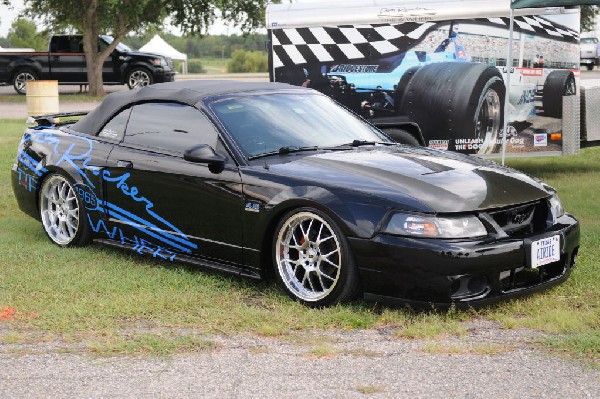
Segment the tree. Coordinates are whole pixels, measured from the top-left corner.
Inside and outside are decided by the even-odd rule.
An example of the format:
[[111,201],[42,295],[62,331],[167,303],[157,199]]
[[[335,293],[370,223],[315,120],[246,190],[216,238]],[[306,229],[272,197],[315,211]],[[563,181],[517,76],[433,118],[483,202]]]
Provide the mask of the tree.
[[596,24],[596,17],[599,12],[598,6],[586,5],[588,6],[581,6],[581,31],[584,32],[594,31]]
[[8,33],[7,38],[10,47],[28,48],[32,48],[38,51],[42,51],[47,48],[48,43],[46,38],[38,33],[36,24],[34,22],[24,18],[19,18],[14,20]]
[[[25,0],[26,14],[34,17],[43,18],[47,25],[67,29],[74,29],[83,33],[83,40],[89,84],[89,94],[94,96],[103,95],[102,67],[104,61],[112,52],[128,32],[145,30],[152,27],[161,26],[168,18],[170,23],[180,28],[184,33],[195,34],[204,34],[217,17],[230,21],[241,28],[243,32],[248,32],[261,25],[264,18],[264,10],[268,0],[91,0]],[[97,43],[98,36],[102,33],[110,33],[115,40],[100,53]],[[7,5],[11,0],[0,0]]]

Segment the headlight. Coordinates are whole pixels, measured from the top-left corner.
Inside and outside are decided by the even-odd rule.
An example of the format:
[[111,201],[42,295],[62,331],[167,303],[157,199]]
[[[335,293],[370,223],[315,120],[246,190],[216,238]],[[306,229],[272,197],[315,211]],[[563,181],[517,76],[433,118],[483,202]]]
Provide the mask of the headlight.
[[152,60],[154,65],[159,66],[168,66],[168,65],[167,61],[163,58],[155,58]]
[[553,224],[557,223],[557,219],[564,215],[564,208],[561,202],[556,193],[553,193],[552,197],[549,200],[550,208],[553,220]]
[[441,217],[396,213],[390,219],[387,225],[384,229],[385,233],[398,235],[435,238],[467,238],[478,237],[487,235],[487,230],[479,219],[474,216],[450,217]]

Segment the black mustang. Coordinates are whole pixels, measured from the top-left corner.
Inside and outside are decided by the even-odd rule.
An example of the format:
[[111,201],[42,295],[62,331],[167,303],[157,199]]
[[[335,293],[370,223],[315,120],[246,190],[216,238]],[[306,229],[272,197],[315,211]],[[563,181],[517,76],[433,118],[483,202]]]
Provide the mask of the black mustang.
[[314,90],[282,84],[209,81],[166,83],[109,95],[101,105],[76,123],[56,123],[52,117],[36,118],[38,126],[25,131],[12,172],[13,189],[21,210],[40,220],[50,240],[61,246],[84,245],[93,240],[171,261],[182,261],[258,279],[273,270],[291,297],[314,307],[348,301],[361,293],[370,300],[436,304],[484,304],[546,288],[568,278],[579,247],[579,223],[565,212],[553,188],[523,174],[474,157],[396,144],[375,128]]

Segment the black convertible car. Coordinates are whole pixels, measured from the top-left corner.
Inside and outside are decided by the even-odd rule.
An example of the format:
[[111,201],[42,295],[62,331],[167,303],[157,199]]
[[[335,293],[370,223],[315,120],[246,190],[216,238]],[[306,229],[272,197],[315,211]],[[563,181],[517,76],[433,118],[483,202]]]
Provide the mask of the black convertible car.
[[314,90],[282,84],[208,81],[166,83],[109,95],[100,106],[75,123],[58,123],[51,117],[37,117],[37,126],[25,131],[12,172],[13,189],[21,210],[40,220],[49,238],[59,246],[84,245],[93,240],[171,261],[181,261],[259,279],[273,270],[291,297],[314,307],[347,301],[362,293],[367,300],[433,304],[484,304],[543,289],[565,280],[573,267],[579,246],[579,223],[565,212],[553,188],[521,173],[475,157],[397,144],[377,129]]

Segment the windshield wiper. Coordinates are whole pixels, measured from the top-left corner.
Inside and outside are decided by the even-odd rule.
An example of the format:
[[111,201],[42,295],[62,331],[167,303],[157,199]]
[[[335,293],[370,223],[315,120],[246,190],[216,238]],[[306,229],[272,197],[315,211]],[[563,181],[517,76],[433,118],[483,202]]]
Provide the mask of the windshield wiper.
[[356,139],[351,142],[332,147],[325,149],[337,149],[345,147],[353,147],[351,148],[370,145],[388,145],[386,146],[398,144],[397,143],[389,142],[375,142],[377,141],[360,140]]
[[284,146],[275,151],[254,155],[249,157],[248,159],[251,160],[264,157],[275,155],[283,155],[297,152],[308,151],[315,151],[320,148],[317,146],[307,146],[303,147],[289,146]]

